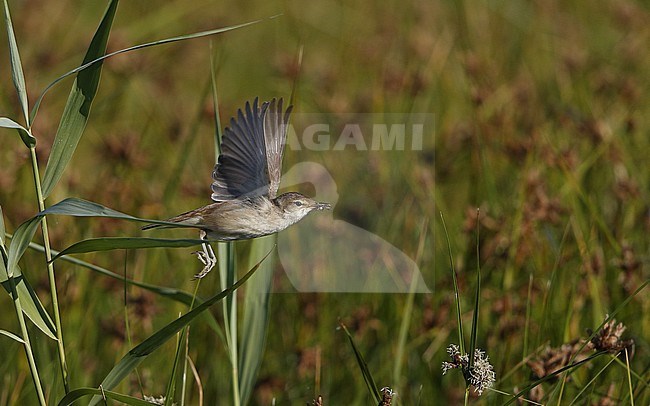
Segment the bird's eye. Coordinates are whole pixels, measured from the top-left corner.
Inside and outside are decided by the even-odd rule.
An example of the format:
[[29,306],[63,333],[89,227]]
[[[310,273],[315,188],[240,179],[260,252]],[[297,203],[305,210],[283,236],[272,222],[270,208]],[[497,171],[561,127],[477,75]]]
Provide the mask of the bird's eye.
[[295,201],[294,204],[299,207],[303,205],[304,204],[300,201]]

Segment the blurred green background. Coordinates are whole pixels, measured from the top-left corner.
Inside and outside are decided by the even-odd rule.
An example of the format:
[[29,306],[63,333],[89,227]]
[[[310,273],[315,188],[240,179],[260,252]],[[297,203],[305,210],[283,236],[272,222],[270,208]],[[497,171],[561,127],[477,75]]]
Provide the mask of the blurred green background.
[[[435,130],[424,134],[423,151],[286,151],[284,168],[306,160],[323,164],[337,183],[339,199],[333,216],[375,233],[415,259],[423,223],[426,247],[417,263],[432,293],[415,295],[400,382],[393,381],[398,335],[408,297],[403,294],[274,293],[266,350],[252,402],[256,404],[306,404],[321,393],[329,405],[369,404],[369,397],[346,336],[336,328],[340,319],[349,327],[378,384],[396,389],[399,404],[455,404],[461,402],[464,386],[460,372],[441,377],[446,345],[458,342],[448,255],[438,212],[444,213],[469,327],[476,277],[476,228],[480,224],[480,263],[483,276],[478,345],[488,353],[497,373],[497,389],[512,393],[526,385],[532,373],[521,361],[546,345],[556,346],[587,335],[648,278],[650,203],[650,104],[646,101],[650,83],[650,11],[647,3],[624,0],[549,2],[498,1],[466,2],[337,1],[173,1],[121,2],[108,45],[111,51],[154,40],[283,14],[271,20],[208,39],[198,39],[129,53],[107,60],[88,126],[68,170],[48,200],[49,205],[74,195],[139,217],[164,218],[208,203],[213,162],[213,110],[210,92],[210,55],[215,55],[222,124],[247,100],[289,95],[297,77],[295,112],[328,114],[371,113],[423,113],[435,115]],[[123,284],[61,261],[55,265],[72,387],[95,386],[130,347],[124,335]],[[78,66],[104,10],[104,1],[10,1],[11,10],[31,103],[53,79]],[[83,254],[82,259],[141,281],[193,291],[191,277],[200,267],[188,249]],[[4,130],[0,136],[0,201],[9,233],[37,211],[28,152],[14,133]],[[192,327],[189,350],[203,382],[205,404],[222,404],[230,397],[230,368],[222,340],[199,319]],[[130,286],[128,302],[132,342],[136,344],[175,318],[186,307]],[[0,337],[0,404],[33,404],[35,397],[20,344]],[[119,221],[58,217],[50,221],[52,247],[60,250],[85,237],[141,235],[136,224]],[[631,368],[649,381],[650,302],[646,288],[616,315],[637,345]],[[47,94],[33,128],[41,169],[44,165],[73,79],[68,79]],[[175,348],[169,343],[141,365],[139,371],[146,394],[163,394]],[[585,404],[611,398],[615,405],[627,396],[626,370],[613,365],[590,386]],[[38,360],[50,401],[62,395],[54,344],[34,331]],[[20,110],[11,80],[5,39],[0,50],[0,115],[18,119]],[[42,254],[30,251],[20,263],[47,307],[51,306]],[[600,367],[600,360],[568,382],[566,399],[572,399]],[[0,328],[16,332],[17,325],[8,295],[0,296]],[[219,287],[216,273],[201,282],[199,295],[211,296]],[[479,400],[485,404],[502,404],[507,397],[488,392]],[[121,392],[139,394],[135,378],[118,387]],[[649,398],[647,387],[635,381],[639,403]],[[196,234],[182,230],[163,235],[194,238]],[[299,75],[296,60],[301,45],[305,48]],[[197,390],[190,389],[191,405],[198,402]],[[237,251],[245,257],[248,243],[241,242]]]

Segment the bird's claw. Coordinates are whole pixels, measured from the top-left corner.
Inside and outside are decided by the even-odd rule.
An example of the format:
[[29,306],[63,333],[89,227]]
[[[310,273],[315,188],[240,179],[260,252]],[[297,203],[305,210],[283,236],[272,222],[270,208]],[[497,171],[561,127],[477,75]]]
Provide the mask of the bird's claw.
[[201,279],[207,275],[214,267],[217,263],[217,259],[210,245],[205,242],[202,246],[202,250],[200,251],[193,252],[201,262],[204,266],[201,272],[195,275],[192,280]]
[[198,273],[193,276],[192,280],[202,279],[203,278],[211,271],[214,266],[213,264],[212,266],[206,265],[201,272]]
[[208,258],[206,254],[202,251],[197,251],[190,253],[197,256],[197,257],[204,265],[208,265]]

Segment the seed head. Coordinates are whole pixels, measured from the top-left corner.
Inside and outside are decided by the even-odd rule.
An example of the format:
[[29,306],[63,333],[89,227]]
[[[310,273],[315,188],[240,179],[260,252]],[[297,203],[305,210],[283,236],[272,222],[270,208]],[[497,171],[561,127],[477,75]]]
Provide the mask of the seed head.
[[489,362],[489,358],[484,351],[477,348],[474,352],[473,366],[469,367],[469,354],[460,354],[458,346],[451,344],[447,347],[447,351],[452,361],[450,362],[443,362],[442,365],[443,376],[450,370],[458,368],[462,370],[463,374],[468,385],[472,385],[479,396],[486,390],[492,387],[495,381],[496,377],[493,367]]

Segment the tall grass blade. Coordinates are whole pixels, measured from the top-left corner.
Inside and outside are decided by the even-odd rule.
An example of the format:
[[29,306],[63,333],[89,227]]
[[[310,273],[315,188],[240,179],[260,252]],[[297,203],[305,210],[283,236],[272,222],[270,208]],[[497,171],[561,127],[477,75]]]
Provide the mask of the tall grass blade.
[[[102,382],[101,386],[106,389],[112,389],[138,365],[146,357],[176,335],[181,329],[188,325],[198,316],[215,304],[227,296],[232,294],[248,280],[252,276],[262,263],[271,253],[270,251],[266,256],[233,285],[213,296],[187,313],[168,324],[128,352],[112,369]],[[96,395],[90,404],[93,405],[98,403],[101,399]]]
[[[86,126],[89,116],[93,100],[97,92],[103,64],[98,63],[79,73],[73,85],[56,133],[45,171],[42,188],[43,198],[46,199],[62,176],[65,169],[75,151]],[[104,55],[106,51],[106,47],[117,6],[119,0],[112,0],[109,5],[83,59],[82,66]]]
[[[187,379],[189,375],[187,370],[190,368],[193,370],[192,362],[189,353],[189,336],[190,330],[189,326],[186,330],[185,339],[183,345],[183,349],[182,356],[184,361],[183,364],[183,368],[181,384],[181,388],[180,405],[183,406],[186,404],[187,390]],[[197,282],[197,286],[199,285]]]
[[469,370],[472,370],[474,362],[474,354],[476,347],[480,301],[481,282],[480,261],[480,246],[479,242],[480,232],[479,210],[477,208],[476,217],[477,228],[476,233],[476,250],[477,272],[477,282],[474,309],[472,321],[470,340],[470,345],[468,353],[469,355]]
[[[274,267],[274,254],[260,268],[248,283],[246,287],[243,308],[243,324],[241,334],[241,343],[239,359],[239,385],[241,403],[247,405],[254,388],[257,375],[263,358],[269,319],[270,297]],[[267,252],[275,247],[276,235],[266,236],[252,241],[249,256],[249,266],[253,265]]]
[[360,368],[365,382],[367,386],[368,390],[374,401],[374,403],[378,403],[381,399],[381,395],[361,352],[358,349],[354,341],[352,336],[345,325],[343,323],[339,323],[340,326],[346,334],[355,355],[358,364]]
[[634,393],[632,385],[632,380],[630,370],[631,372],[629,352],[627,348],[624,349],[626,364],[626,373],[628,385],[628,393],[630,400],[630,406],[634,406]]
[[[190,327],[185,326],[178,337],[175,355],[165,394],[165,398],[164,402],[165,406],[170,406],[175,405],[176,380],[181,361],[184,360],[184,372],[182,382],[181,405],[184,405],[187,361],[187,353],[189,350],[189,335]],[[194,296],[196,296],[200,285],[201,280],[199,279],[195,286]],[[189,311],[194,307],[194,301],[190,304]]]
[[183,350],[185,341],[188,337],[187,335],[188,331],[188,327],[183,328],[178,338],[177,343],[175,354],[172,366],[172,370],[170,375],[165,394],[165,398],[164,405],[169,406],[176,404],[174,401],[175,397],[176,387],[176,378],[179,370],[179,366],[181,359],[185,359]]
[[12,120],[6,117],[0,117],[0,127],[12,129],[16,129],[23,142],[28,148],[36,145],[36,140],[26,128]]
[[[455,270],[453,262],[453,257],[450,240],[443,214],[441,211],[440,215],[447,243],[450,266],[452,272],[452,276],[454,291],[454,298],[456,306],[457,328],[458,328],[459,344],[460,353],[463,354],[465,353],[465,345],[463,329],[462,324],[462,313],[461,308],[460,297],[457,280],[457,276]],[[472,357],[470,355],[470,360]]]
[[3,0],[5,22],[9,46],[10,61],[12,74],[12,79],[18,95],[21,107],[27,126],[29,127],[30,123],[28,114],[29,110],[27,94],[23,70],[14,31],[7,0]]

